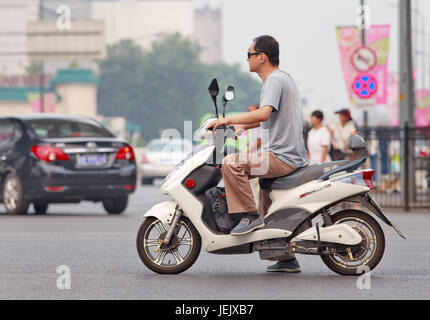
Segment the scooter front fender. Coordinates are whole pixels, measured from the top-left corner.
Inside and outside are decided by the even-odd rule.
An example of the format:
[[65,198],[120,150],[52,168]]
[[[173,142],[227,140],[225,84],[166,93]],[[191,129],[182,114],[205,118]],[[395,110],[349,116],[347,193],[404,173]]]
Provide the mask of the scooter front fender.
[[161,222],[169,224],[171,223],[174,216],[177,205],[176,201],[170,200],[168,201],[162,202],[155,205],[144,214],[144,218],[150,217],[154,217],[160,220]]

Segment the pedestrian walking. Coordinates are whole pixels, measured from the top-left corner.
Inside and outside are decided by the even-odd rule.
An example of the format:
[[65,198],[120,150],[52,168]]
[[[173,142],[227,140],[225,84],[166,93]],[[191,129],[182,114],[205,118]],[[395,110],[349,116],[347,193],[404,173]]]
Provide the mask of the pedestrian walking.
[[331,152],[331,156],[333,160],[340,160],[349,159],[352,155],[352,151],[348,148],[349,140],[352,135],[357,134],[357,131],[351,116],[349,109],[341,109],[341,110],[334,112],[339,115],[339,122],[334,123],[329,129],[332,137],[331,144],[332,148]]
[[323,126],[322,123],[324,116],[322,112],[317,110],[312,113],[310,121],[312,127],[308,134],[307,143],[308,151],[309,165],[318,164],[331,161],[331,158],[329,154],[329,150],[331,142],[331,136],[329,131],[327,127]]

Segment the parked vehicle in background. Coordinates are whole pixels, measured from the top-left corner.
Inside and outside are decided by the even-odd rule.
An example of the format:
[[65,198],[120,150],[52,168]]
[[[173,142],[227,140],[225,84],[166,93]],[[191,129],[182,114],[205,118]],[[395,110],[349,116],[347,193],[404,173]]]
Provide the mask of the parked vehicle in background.
[[118,214],[123,212],[127,205],[129,194],[135,191],[137,173],[133,148],[124,141],[118,138],[100,123],[88,117],[71,115],[47,114],[31,114],[0,118],[0,158],[1,198],[8,214],[26,214],[31,202],[36,213],[42,214],[46,212],[50,203],[78,203],[84,200],[97,202],[101,201],[106,211],[111,214]]
[[154,139],[149,142],[142,157],[141,172],[142,172],[141,183],[144,184],[152,184],[155,178],[165,178],[173,168],[192,151],[193,146],[191,141],[183,139]]

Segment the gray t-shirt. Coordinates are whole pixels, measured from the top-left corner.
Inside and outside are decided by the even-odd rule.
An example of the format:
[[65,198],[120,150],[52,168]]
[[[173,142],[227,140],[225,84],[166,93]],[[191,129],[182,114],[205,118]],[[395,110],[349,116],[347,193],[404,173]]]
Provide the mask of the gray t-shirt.
[[262,87],[260,99],[260,107],[268,106],[272,106],[273,108],[269,119],[261,123],[262,133],[262,150],[272,152],[280,159],[290,166],[294,168],[304,167],[308,164],[308,160],[304,144],[303,131],[303,116],[301,103],[298,89],[291,76],[283,71],[277,69],[270,74],[264,83]]

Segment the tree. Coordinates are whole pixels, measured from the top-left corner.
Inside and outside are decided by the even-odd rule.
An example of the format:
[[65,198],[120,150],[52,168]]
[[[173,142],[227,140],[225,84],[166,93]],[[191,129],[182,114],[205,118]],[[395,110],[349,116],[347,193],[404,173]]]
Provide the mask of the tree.
[[143,129],[144,135],[158,133],[160,128],[166,129],[171,128],[177,129],[182,133],[185,121],[193,121],[193,128],[197,123],[204,107],[201,106],[202,94],[202,84],[205,77],[206,67],[198,61],[199,49],[197,45],[189,39],[183,38],[178,34],[166,34],[160,36],[158,40],[153,43],[152,49],[145,57],[144,70],[143,70],[145,82],[144,87],[145,105],[153,111],[151,118],[150,116],[151,127],[147,126],[149,121],[145,121],[145,126]]
[[[208,74],[210,77],[217,78],[219,83],[220,89],[222,93],[225,91],[228,85],[232,85],[235,90],[235,99],[229,103],[227,107],[229,111],[247,111],[247,107],[251,104],[259,104],[260,89],[261,85],[253,78],[249,72],[242,71],[239,64],[233,65],[228,65],[224,63],[216,64],[210,67]],[[209,83],[209,77],[205,83]]]
[[100,81],[98,93],[98,109],[100,113],[106,116],[122,116],[129,120],[135,120],[132,122],[139,122],[140,115],[137,110],[146,111],[142,104],[144,97],[142,93],[143,77],[143,69],[144,53],[139,46],[135,44],[130,40],[124,40],[112,46],[108,47],[108,58],[100,64]]
[[259,93],[259,84],[248,74],[241,71],[238,65],[231,66],[224,64],[220,64],[209,66],[200,62],[199,57],[200,50],[198,45],[190,39],[182,37],[178,34],[162,34],[152,45],[151,50],[145,51],[130,40],[120,42],[108,48],[108,58],[100,64],[101,78],[98,96],[99,100],[99,113],[109,116],[124,116],[127,120],[140,125],[145,140],[159,137],[160,129],[174,128],[183,133],[184,121],[191,120],[195,130],[200,124],[200,118],[205,114],[214,110],[207,88],[212,78],[217,77],[219,81],[222,95],[227,85],[234,85],[236,93],[236,99],[228,105],[229,111],[246,111],[247,106],[252,103],[258,103]]
[[33,61],[31,61],[25,68],[26,74],[29,75],[35,75],[40,73],[41,69],[40,63]]

